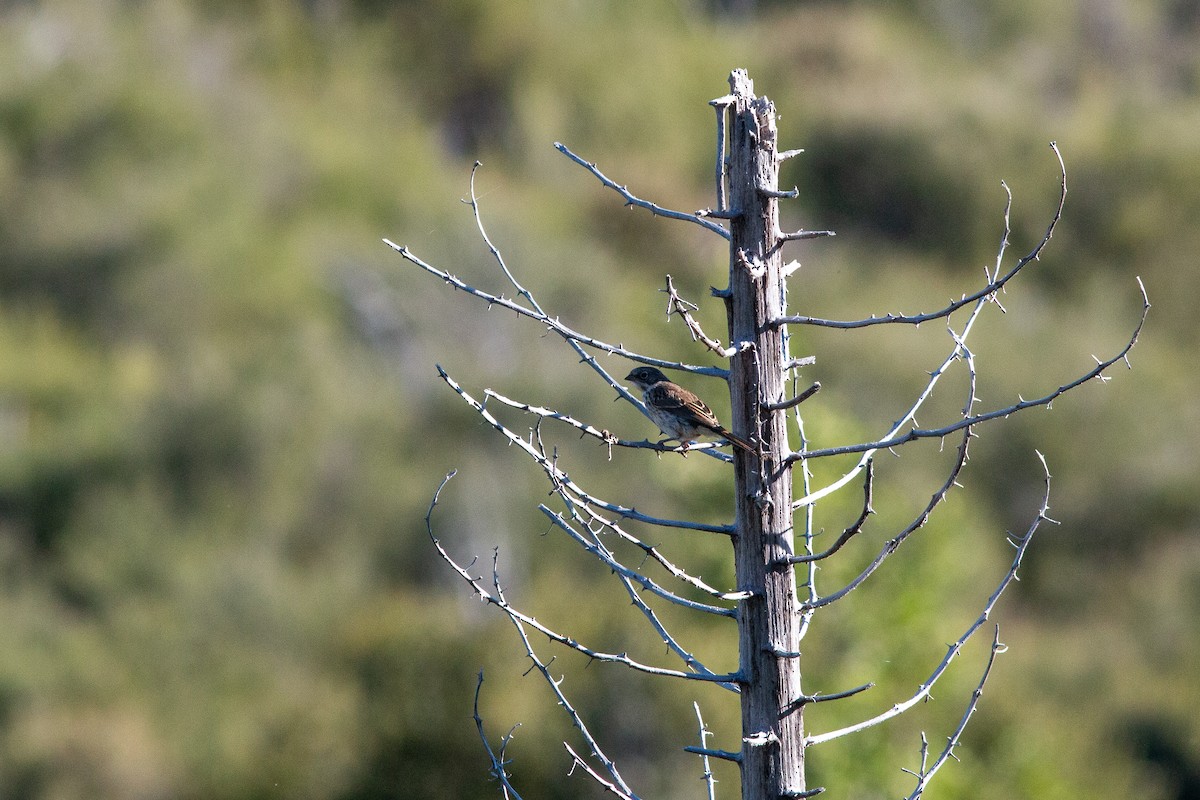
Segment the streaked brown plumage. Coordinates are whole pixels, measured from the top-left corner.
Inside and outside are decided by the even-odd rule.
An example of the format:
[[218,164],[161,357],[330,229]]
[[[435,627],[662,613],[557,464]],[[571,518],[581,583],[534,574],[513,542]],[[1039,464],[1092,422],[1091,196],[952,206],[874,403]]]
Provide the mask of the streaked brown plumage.
[[723,427],[709,407],[694,393],[672,382],[657,368],[645,366],[633,369],[625,378],[643,392],[643,398],[650,418],[668,438],[682,442],[685,451],[689,443],[704,435],[720,436],[752,455],[757,452],[750,443]]

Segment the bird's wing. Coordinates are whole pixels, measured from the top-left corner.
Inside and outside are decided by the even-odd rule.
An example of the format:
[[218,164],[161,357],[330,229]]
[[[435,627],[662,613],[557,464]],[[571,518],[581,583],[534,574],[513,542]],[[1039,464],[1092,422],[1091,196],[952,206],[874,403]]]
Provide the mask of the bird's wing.
[[648,389],[648,399],[656,408],[688,417],[690,422],[705,428],[714,429],[720,427],[717,419],[709,407],[693,393],[677,385],[666,382],[661,382]]

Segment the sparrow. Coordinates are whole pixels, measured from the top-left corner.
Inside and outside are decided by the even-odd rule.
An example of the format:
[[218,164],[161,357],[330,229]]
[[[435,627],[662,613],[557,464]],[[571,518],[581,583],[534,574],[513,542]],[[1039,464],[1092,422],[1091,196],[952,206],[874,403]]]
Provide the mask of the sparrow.
[[716,435],[722,437],[748,453],[755,454],[756,450],[750,443],[723,427],[709,407],[694,393],[668,380],[661,371],[654,367],[643,366],[634,369],[624,378],[643,392],[643,398],[649,417],[667,437],[662,441],[677,440],[681,442],[685,452],[691,442],[703,435]]

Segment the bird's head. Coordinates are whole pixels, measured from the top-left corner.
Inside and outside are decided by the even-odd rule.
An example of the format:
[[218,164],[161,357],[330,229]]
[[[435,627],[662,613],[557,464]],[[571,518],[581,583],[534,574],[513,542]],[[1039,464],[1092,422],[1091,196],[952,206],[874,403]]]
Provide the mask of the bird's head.
[[653,385],[667,380],[666,376],[657,368],[646,366],[634,368],[626,377],[625,380],[630,381],[642,391]]

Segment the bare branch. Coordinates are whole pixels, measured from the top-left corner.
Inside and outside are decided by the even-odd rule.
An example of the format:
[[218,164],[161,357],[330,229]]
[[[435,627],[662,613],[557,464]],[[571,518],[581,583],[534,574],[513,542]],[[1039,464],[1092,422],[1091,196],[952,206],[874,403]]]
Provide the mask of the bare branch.
[[[956,458],[949,471],[945,481],[918,515],[907,527],[886,543],[878,555],[860,574],[841,590],[819,599],[813,593],[806,605],[810,610],[837,601],[859,586],[880,567],[885,559],[895,552],[907,537],[925,524],[933,512],[945,499],[950,489],[957,484],[957,480],[967,461],[969,444],[972,437],[972,429],[968,426],[963,432]],[[956,338],[956,343],[961,349],[968,366],[969,377],[968,396],[963,412],[965,416],[976,400],[976,372],[973,354],[967,349],[963,340]],[[857,524],[861,525],[870,511],[871,498],[868,494],[863,512]],[[873,462],[867,461],[867,468],[870,475]],[[849,538],[844,532],[842,539]]]
[[[717,201],[717,212],[722,214],[728,211],[727,207],[725,177],[726,173],[726,122],[728,103],[722,101],[722,97],[709,102],[716,112],[716,132],[717,142],[715,164],[715,193]],[[702,211],[697,213],[702,216],[713,216],[713,212],[706,213]]]
[[[690,609],[732,617],[737,616],[733,610],[690,601],[664,589],[653,581],[619,562],[610,549],[603,544],[597,532],[580,517],[581,507],[574,503],[569,495],[560,491],[560,495],[568,507],[573,519],[581,523],[588,531],[590,539],[577,532],[561,515],[540,504],[539,509],[558,527],[584,548],[586,552],[596,557],[616,574],[636,607],[642,612],[664,644],[695,672],[710,675],[714,674],[690,652],[680,645],[634,587],[634,582],[669,601]],[[600,518],[585,506],[581,509],[604,527],[617,529],[610,521]],[[737,694],[741,688],[735,683],[719,683],[722,687]],[[698,580],[676,569],[672,574],[681,574],[693,585],[700,584]],[[659,563],[668,563],[663,558]]]
[[736,611],[729,609],[688,600],[659,586],[656,582],[619,562],[608,548],[604,547],[597,539],[589,541],[573,528],[561,514],[553,511],[544,505],[539,505],[539,510],[543,512],[554,525],[566,533],[587,552],[595,557],[624,579],[638,583],[645,589],[672,603],[693,610],[726,617],[736,617]]
[[1050,475],[1043,456],[1038,453],[1045,475],[1042,502],[1036,517],[1022,538],[1013,543],[1017,551],[1010,567],[986,603],[981,614],[955,643],[949,645],[946,656],[912,697],[875,716],[856,724],[822,734],[805,737],[806,746],[830,741],[874,726],[900,715],[928,696],[934,685],[973,635],[987,620],[1003,592],[1015,579],[1025,553],[1033,539],[1033,535],[1043,521],[1055,522],[1048,517]]
[[[927,430],[913,429],[901,434],[900,430],[915,414],[931,394],[935,384],[948,366],[964,352],[966,340],[977,316],[986,301],[981,298],[973,309],[961,335],[952,334],[956,346],[939,368],[931,373],[929,382],[914,404],[883,438],[875,442],[804,451],[790,455],[789,460],[793,461],[852,453],[863,453],[856,465],[837,480],[816,491],[810,491],[793,503],[794,508],[809,505],[843,487],[863,469],[866,463],[877,451],[925,438],[940,438],[963,429],[969,435],[972,426],[993,419],[1001,418],[1032,407],[1047,406],[1056,398],[1080,385],[1103,375],[1104,371],[1121,360],[1129,366],[1128,355],[1137,342],[1151,306],[1143,284],[1139,276],[1137,283],[1143,303],[1139,320],[1125,346],[1111,358],[1103,361],[1096,359],[1097,365],[1075,380],[1038,399],[1022,400],[1010,406],[980,415],[964,415],[963,419],[941,428]],[[972,408],[973,400],[965,407]]]
[[[987,301],[979,300],[972,309],[963,327],[961,334],[957,334],[948,327],[948,331],[953,341],[953,346],[949,353],[939,366],[930,373],[927,384],[909,409],[892,426],[883,439],[886,440],[897,435],[910,421],[914,420],[917,412],[931,396],[940,379],[955,362],[964,354],[967,339]],[[852,452],[864,452],[857,464],[839,479],[817,491],[809,491],[801,498],[793,502],[793,508],[809,505],[839,489],[850,481],[862,470],[877,450],[887,445],[880,446]],[[803,460],[813,457],[812,452],[824,452],[810,450],[806,447],[801,453],[791,454],[788,461]],[[966,408],[972,407],[972,402],[968,400]]]
[[564,746],[568,753],[572,756],[573,762],[573,766],[579,766],[591,777],[607,791],[625,800],[637,800],[637,796],[628,791],[624,791],[615,783],[606,779],[602,776],[577,754],[575,751],[568,743],[564,742]]
[[500,251],[492,242],[483,223],[475,188],[475,180],[478,169],[482,166],[482,162],[476,161],[471,170],[469,183],[470,191],[470,198],[468,202],[471,208],[480,236],[505,276],[518,292],[542,318],[547,316],[532,294],[515,277],[508,267]]
[[730,751],[693,746],[685,746],[683,750],[690,753],[697,754],[707,757],[713,757],[729,761],[735,763],[739,763],[743,760],[740,752]]
[[[1001,277],[997,266],[997,277],[979,290],[956,301],[937,311],[912,315],[890,314],[880,317],[873,316],[866,319],[841,321],[802,316],[784,316],[772,321],[771,325],[797,324],[846,329],[854,329],[883,324],[893,324],[897,323],[917,325],[932,320],[947,317],[955,312],[980,300],[990,299],[1031,262],[1039,259],[1042,252],[1050,240],[1061,217],[1067,193],[1065,164],[1055,142],[1049,143],[1059,163],[1061,179],[1059,200],[1054,214],[1043,237],[1031,251],[1017,261],[1013,267]],[[1005,228],[1000,250],[1001,256],[1008,243],[1009,227],[1008,206],[1005,208]]]
[[494,555],[493,560],[493,582],[496,597],[503,605],[516,629],[528,656],[535,667],[549,685],[559,704],[567,714],[587,745],[594,757],[601,762],[613,780],[613,784],[605,781],[571,749],[569,745],[564,744],[575,759],[580,764],[594,777],[615,793],[626,800],[638,800],[622,778],[614,762],[606,756],[575,709],[567,699],[561,688],[561,681],[556,681],[550,673],[547,664],[538,658],[533,649],[521,619],[512,614],[501,589]]
[[552,640],[597,661],[619,663],[635,670],[649,674],[718,683],[737,682],[740,676],[736,673],[722,675],[689,673],[646,665],[634,660],[624,653],[616,654],[597,651],[568,636],[553,630],[515,608],[508,603],[499,587],[499,577],[494,565],[493,572],[493,590],[489,591],[480,578],[473,576],[450,555],[433,532],[430,519],[440,491],[455,473],[450,473],[442,482],[437,491],[426,515],[426,525],[428,534],[440,556],[474,591],[482,601],[500,608],[518,627],[525,637],[523,625],[532,628]]
[[855,535],[860,532],[868,517],[873,511],[872,507],[874,470],[872,460],[868,460],[866,467],[866,476],[864,482],[864,502],[861,514],[853,524],[845,529],[832,546],[820,553],[811,553],[791,556],[787,559],[788,563],[795,564],[807,563],[825,559],[837,552]]
[[881,566],[885,559],[895,552],[908,536],[925,524],[935,508],[943,502],[950,489],[954,486],[966,462],[971,433],[969,427],[963,434],[957,452],[957,456],[949,471],[947,479],[931,497],[929,501],[919,514],[908,526],[886,542],[874,560],[857,576],[848,584],[838,591],[818,598],[814,597],[804,603],[806,609],[815,609],[835,602],[860,586]]
[[1151,306],[1140,278],[1136,280],[1143,300],[1141,315],[1128,342],[1113,356],[1104,360],[1096,359],[1096,366],[1076,378],[1041,397],[1029,400],[1020,400],[1016,403],[988,412],[967,417],[940,428],[932,429],[913,429],[903,434],[889,433],[888,437],[874,442],[820,449],[793,454],[790,459],[815,458],[861,452],[873,453],[880,449],[890,448],[920,439],[941,438],[960,430],[994,419],[1003,418],[1027,409],[1040,406],[1048,406],[1057,398],[1088,381],[1098,378],[1104,379],[1103,373],[1118,362],[1125,362],[1128,367],[1128,355],[1137,342]]
[[988,679],[997,655],[1006,651],[1006,647],[999,641],[999,625],[994,629],[994,635],[988,658],[980,680],[956,729],[948,739],[947,744],[931,766],[926,767],[928,742],[922,737],[922,765],[920,771],[914,774],[918,783],[906,800],[917,800],[924,792],[933,776],[949,758],[953,757],[953,751],[960,741],[961,736],[978,705],[984,687]]
[[736,209],[726,209],[722,210],[709,208],[707,209],[701,209],[695,212],[697,216],[706,218],[725,219],[735,219],[741,216],[741,212]]
[[870,689],[875,686],[875,682],[871,682],[846,690],[830,694],[822,694],[818,693],[811,695],[802,695],[791,702],[788,706],[789,710],[813,703],[825,702],[843,699],[853,696]]
[[705,727],[698,702],[694,701],[693,705],[697,717],[700,745],[699,749],[703,766],[703,773],[702,778],[705,782],[707,796],[708,800],[715,800],[715,787],[716,781],[709,762],[710,754],[707,748],[707,738],[713,734]]
[[683,300],[675,290],[671,274],[666,274],[666,291],[669,295],[667,310],[668,320],[672,314],[677,314],[682,317],[691,334],[693,341],[699,341],[715,353],[724,358],[728,358],[752,348],[752,342],[741,342],[727,348],[715,340],[705,334],[700,325],[691,314],[692,310],[699,309],[696,305]]
[[697,213],[688,213],[670,210],[648,201],[639,198],[630,193],[626,187],[611,180],[598,169],[595,163],[586,161],[564,145],[556,142],[553,147],[590,172],[601,181],[603,185],[619,193],[625,199],[626,204],[646,209],[655,215],[694,223],[721,236],[728,240],[731,236],[727,229],[706,219],[704,215]]
[[901,771],[919,778],[921,773],[927,768],[928,762],[929,749],[928,740],[924,731],[920,733],[921,744],[920,751],[920,764],[919,772],[915,772],[904,767],[900,767]]
[[485,400],[494,399],[506,405],[543,418],[552,419],[563,423],[580,431],[582,437],[589,436],[597,439],[609,447],[611,459],[611,448],[615,446],[632,449],[648,449],[663,453],[678,453],[682,455],[697,452],[721,461],[732,462],[732,456],[718,449],[723,446],[721,442],[701,442],[693,444],[685,449],[682,445],[668,446],[658,442],[652,442],[647,439],[639,440],[628,440],[618,438],[609,431],[600,429],[557,411],[510,398],[489,388],[484,390]]
[[745,591],[723,591],[712,587],[699,578],[684,571],[668,559],[654,546],[647,543],[627,532],[616,523],[596,513],[590,506],[576,504],[568,500],[568,506],[575,516],[580,512],[590,517],[591,523],[585,523],[590,532],[594,530],[594,525],[599,525],[607,529],[624,541],[640,549],[650,558],[657,562],[675,578],[715,598],[733,601],[747,599],[753,593]]
[[785,370],[791,370],[801,367],[810,366],[816,363],[816,356],[805,356],[791,359],[785,362],[781,367]]
[[431,520],[433,512],[439,500],[441,492],[444,488],[457,474],[457,469],[453,469],[445,475],[432,496],[431,501],[424,519],[426,528],[432,538],[432,524]]
[[552,419],[563,423],[580,431],[582,436],[590,436],[607,445],[619,445],[631,447],[637,446],[638,442],[629,442],[618,438],[608,431],[595,428],[591,425],[575,419],[569,415],[544,407],[531,405],[527,403],[510,398],[487,387],[484,391],[485,398],[494,399],[513,408],[545,418]]
[[797,230],[799,231],[783,233],[779,239],[784,242],[805,240],[826,237],[831,237],[836,236],[836,232],[829,230]]
[[513,737],[517,726],[513,727],[503,738],[501,742],[499,756],[494,752],[486,736],[483,725],[483,720],[479,713],[479,700],[485,672],[481,669],[478,674],[477,684],[473,704],[473,716],[478,732],[491,764],[489,772],[501,785],[504,796],[522,800],[521,796],[509,782],[509,776],[504,767],[509,763],[505,756],[506,747]]
[[790,399],[783,400],[776,402],[762,403],[761,406],[764,410],[773,411],[786,410],[799,405],[807,400],[817,393],[821,388],[820,382],[814,382],[810,387],[800,394]]
[[[384,238],[384,243],[400,254],[403,258],[442,280],[453,287],[485,301],[489,306],[496,305],[539,322],[571,343],[583,345],[637,362],[661,368],[682,370],[690,373],[725,378],[729,371],[715,367],[706,367],[673,362],[642,355],[618,345],[611,344],[571,329],[559,320],[500,295],[495,295],[472,286],[450,273],[428,264],[406,247]],[[584,361],[607,378],[620,393],[636,405],[639,401],[622,388],[619,383],[600,368],[594,357],[579,349]]]
[[483,404],[476,400],[448,375],[441,366],[437,365],[438,373],[446,383],[486,421],[495,429],[533,458],[543,470],[554,485],[566,487],[580,501],[626,518],[660,526],[726,534],[732,533],[731,525],[716,525],[653,517],[642,514],[636,510],[600,500],[587,493],[557,467],[554,461],[530,443],[507,428],[489,412]]
[[[382,240],[403,257],[453,286],[488,302],[489,306],[497,304],[542,323],[565,340],[590,367],[623,398],[636,407],[644,415],[649,417],[642,400],[631,393],[600,365],[594,356],[586,350],[585,346],[663,368],[676,369],[693,373],[726,378],[729,370],[715,367],[703,367],[647,357],[576,332],[545,312],[529,290],[519,282],[509,268],[498,248],[493,244],[482,221],[478,200],[475,191],[475,177],[481,163],[476,161],[471,173],[469,203],[479,232],[489,251],[505,276],[529,306],[472,287],[460,279],[419,259],[406,248],[397,245],[387,239]],[[652,449],[662,452],[678,452],[684,455],[688,452],[698,451],[717,459],[732,462],[732,457],[718,450],[715,443],[688,448],[681,445],[669,448],[660,443],[615,441],[600,430],[594,434],[611,447],[614,443],[626,447]],[[548,411],[546,415],[575,422]],[[579,423],[574,423],[586,433],[593,433]],[[741,352],[735,347],[730,353]],[[533,407],[525,407],[532,412]]]
[[[697,366],[651,358],[628,350],[620,345],[613,345],[575,331],[545,312],[529,290],[520,283],[508,267],[499,250],[492,242],[483,224],[475,188],[476,173],[481,164],[476,162],[471,172],[469,204],[482,239],[505,276],[529,306],[476,288],[448,272],[434,267],[413,254],[407,247],[399,246],[387,239],[382,240],[407,260],[454,287],[485,301],[490,306],[497,305],[546,325],[548,329],[558,334],[579,355],[582,362],[587,364],[624,399],[646,414],[643,402],[631,393],[600,365],[596,359],[584,346],[662,368],[677,369],[691,373],[727,378],[728,370],[722,368]],[[648,442],[626,446],[666,449]],[[728,459],[724,453],[717,455],[715,451],[708,454]],[[714,448],[694,448],[700,450]]]
[[[803,508],[803,530],[802,546],[805,553],[813,554],[814,539],[816,534],[814,525],[815,509],[811,504]],[[808,601],[817,599],[816,578],[818,567],[815,560],[807,563],[807,573],[803,582],[803,588],[807,589]],[[815,612],[801,603],[800,608],[799,630],[797,640],[801,643],[806,637]],[[811,493],[812,473],[808,460],[800,461],[801,488],[804,495]],[[807,447],[807,435],[803,417],[798,407],[792,412],[802,450]]]

